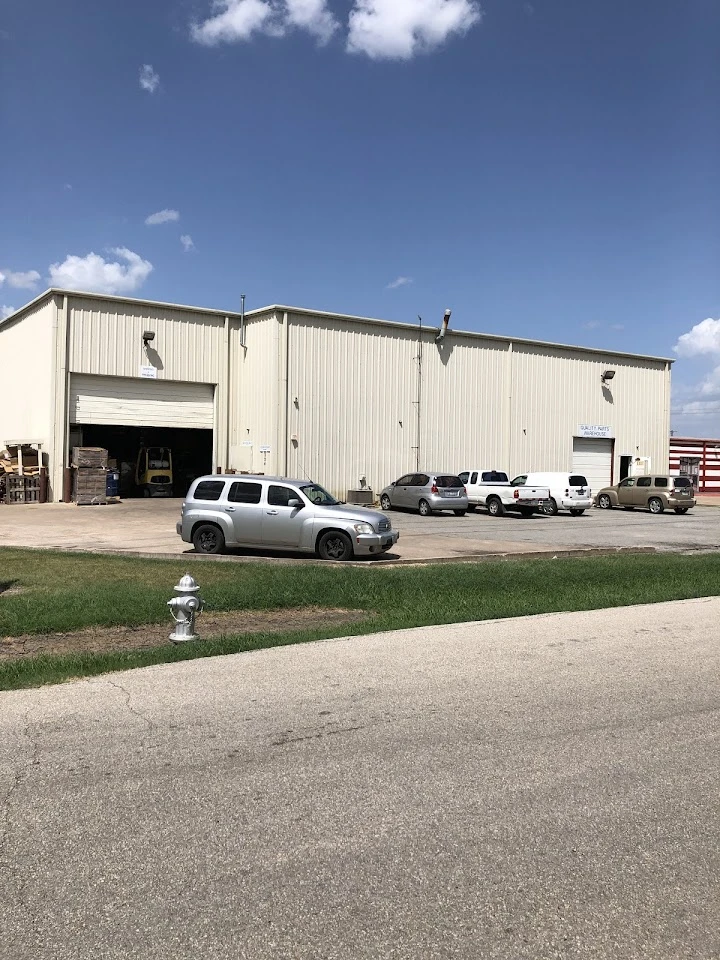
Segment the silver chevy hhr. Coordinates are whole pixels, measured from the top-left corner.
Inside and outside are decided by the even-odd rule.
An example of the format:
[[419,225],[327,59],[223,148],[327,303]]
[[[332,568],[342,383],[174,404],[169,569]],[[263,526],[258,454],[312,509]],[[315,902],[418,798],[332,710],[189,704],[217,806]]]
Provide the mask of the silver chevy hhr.
[[326,560],[347,560],[353,557],[384,553],[397,542],[400,534],[392,529],[390,521],[378,511],[339,502],[320,486],[310,481],[260,475],[210,475],[194,480],[181,507],[181,517],[175,528],[183,540],[193,544],[198,553],[216,554],[228,547],[253,547],[313,553]]
[[423,472],[406,474],[383,490],[380,497],[380,504],[383,510],[394,508],[407,508],[417,510],[423,516],[428,516],[438,510],[452,510],[456,516],[464,516],[468,508],[468,500],[465,486],[457,475],[432,471]]

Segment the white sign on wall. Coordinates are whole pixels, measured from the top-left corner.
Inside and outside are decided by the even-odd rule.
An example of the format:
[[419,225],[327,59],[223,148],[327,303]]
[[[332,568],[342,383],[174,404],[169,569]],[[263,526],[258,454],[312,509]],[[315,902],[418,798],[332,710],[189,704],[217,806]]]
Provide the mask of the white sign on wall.
[[157,379],[157,368],[151,365],[140,365],[140,377],[142,378]]
[[578,432],[577,436],[585,438],[612,438],[613,436],[612,427],[605,425],[580,424],[578,428]]
[[260,445],[259,450],[262,453],[270,453],[271,449],[270,445]]

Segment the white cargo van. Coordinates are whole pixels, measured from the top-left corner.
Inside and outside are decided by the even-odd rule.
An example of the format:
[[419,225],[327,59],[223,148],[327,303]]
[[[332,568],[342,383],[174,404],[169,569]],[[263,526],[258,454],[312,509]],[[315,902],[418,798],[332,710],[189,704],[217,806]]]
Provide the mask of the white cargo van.
[[566,472],[534,472],[518,476],[511,481],[513,486],[543,486],[549,488],[550,494],[550,502],[544,507],[544,512],[550,515],[556,515],[560,509],[569,511],[572,516],[580,516],[593,505],[592,493],[585,476]]

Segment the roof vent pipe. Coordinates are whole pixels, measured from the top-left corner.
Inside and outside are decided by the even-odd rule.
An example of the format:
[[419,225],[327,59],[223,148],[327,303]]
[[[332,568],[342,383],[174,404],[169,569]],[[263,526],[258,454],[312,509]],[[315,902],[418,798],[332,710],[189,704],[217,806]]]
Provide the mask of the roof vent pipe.
[[440,330],[435,339],[437,343],[444,338],[449,326],[449,322],[451,314],[451,311],[448,307],[445,311],[442,323]]
[[241,294],[241,310],[240,333],[240,343],[241,347],[246,348],[245,333],[245,294]]

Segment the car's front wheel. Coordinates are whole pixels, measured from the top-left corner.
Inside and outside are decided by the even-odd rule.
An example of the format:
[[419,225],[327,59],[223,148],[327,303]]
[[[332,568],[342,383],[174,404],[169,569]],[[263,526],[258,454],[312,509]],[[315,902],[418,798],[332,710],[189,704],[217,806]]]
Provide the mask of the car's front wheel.
[[391,502],[389,497],[387,494],[383,494],[380,499],[380,505],[382,509],[386,511],[391,509]]
[[458,517],[463,517],[465,516],[467,511],[464,509],[457,509],[453,511],[455,516]]
[[677,507],[675,508],[674,509],[676,514],[685,514],[687,513],[689,508],[687,507]]
[[492,497],[487,500],[487,506],[488,512],[491,516],[496,517],[502,516],[504,512],[504,508],[502,503],[498,497]]
[[344,533],[340,531],[328,531],[321,536],[318,545],[318,554],[322,560],[344,561],[353,558],[353,547],[350,538]]
[[554,516],[558,514],[558,508],[557,503],[554,498],[550,498],[543,509],[545,514],[550,516]]
[[571,516],[577,517],[583,515],[585,511],[582,509],[577,508],[575,509],[571,508],[569,511]]
[[431,515],[432,511],[429,504],[425,499],[420,499],[418,506],[419,512],[421,516],[426,517]]
[[664,505],[661,499],[656,497],[652,497],[648,502],[648,508],[651,513],[656,514],[661,514],[664,510]]
[[602,509],[612,509],[612,503],[609,495],[605,494],[601,494],[598,498],[598,506]]
[[221,529],[212,524],[201,524],[195,530],[193,534],[192,541],[196,552],[206,554],[219,554],[225,549],[225,539]]

